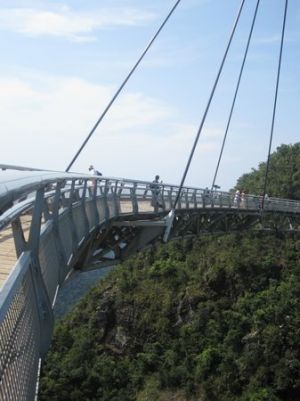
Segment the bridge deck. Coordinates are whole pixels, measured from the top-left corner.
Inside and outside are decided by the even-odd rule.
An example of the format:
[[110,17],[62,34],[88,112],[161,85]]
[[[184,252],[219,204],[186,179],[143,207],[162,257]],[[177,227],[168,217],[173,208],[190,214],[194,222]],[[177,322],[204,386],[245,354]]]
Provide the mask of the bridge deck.
[[[13,235],[11,227],[10,226],[0,232],[0,290],[7,279],[17,260]],[[120,199],[119,208],[120,215],[128,215],[134,213],[132,200],[128,199],[124,200]],[[152,213],[154,212],[151,199],[138,199],[138,213]],[[31,214],[20,215],[21,222],[23,229],[25,240],[27,240],[31,222]],[[199,203],[197,208],[213,209],[215,210],[220,208],[223,209],[221,205],[215,204],[214,205]],[[181,208],[185,209],[188,208],[188,203],[182,202]],[[236,210],[238,206],[230,206],[230,210]],[[250,207],[249,211],[256,212],[256,209]],[[241,206],[241,210],[248,210],[245,206]]]

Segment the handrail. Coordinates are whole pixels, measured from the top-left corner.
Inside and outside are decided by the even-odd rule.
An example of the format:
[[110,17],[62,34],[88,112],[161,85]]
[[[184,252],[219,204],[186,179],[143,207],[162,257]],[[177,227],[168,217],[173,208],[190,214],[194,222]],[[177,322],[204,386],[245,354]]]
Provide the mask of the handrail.
[[[48,185],[55,184],[58,182],[71,181],[95,181],[101,187],[114,184],[121,191],[135,187],[138,189],[151,190],[151,186],[152,182],[148,181],[136,180],[122,178],[98,176],[92,176],[83,174],[50,172],[45,172],[41,173],[5,181],[0,179],[0,210],[5,210],[21,197],[26,195]],[[220,198],[229,196],[234,197],[233,193],[221,191],[211,191],[206,188],[206,189],[187,186],[182,188],[184,193],[181,197],[182,198],[191,191],[197,194],[202,194],[207,197]],[[300,205],[300,201],[270,197],[268,200],[268,204],[278,204],[283,202],[287,202],[291,205]],[[176,193],[179,189],[178,185],[163,183],[159,183],[158,185],[160,189],[164,191],[171,190]],[[261,196],[248,194],[245,198],[261,199]]]
[[[87,181],[93,180],[97,181],[99,184],[107,182],[122,183],[122,189],[131,188],[134,186],[139,185],[144,186],[150,189],[152,182],[148,181],[125,179],[127,178],[105,177],[93,176],[82,174],[66,173],[48,172],[43,174],[37,173],[32,175],[1,182],[0,178],[0,210],[4,210],[8,207],[10,207],[12,202],[16,201],[18,197],[26,195],[31,192],[35,191],[41,187],[48,185],[57,183],[57,181],[72,180],[70,181],[79,180]],[[174,190],[179,189],[178,185],[162,183],[158,185],[163,188],[171,188]],[[189,187],[185,187],[184,190],[194,190],[197,188]],[[200,191],[205,191],[201,189],[196,189]]]

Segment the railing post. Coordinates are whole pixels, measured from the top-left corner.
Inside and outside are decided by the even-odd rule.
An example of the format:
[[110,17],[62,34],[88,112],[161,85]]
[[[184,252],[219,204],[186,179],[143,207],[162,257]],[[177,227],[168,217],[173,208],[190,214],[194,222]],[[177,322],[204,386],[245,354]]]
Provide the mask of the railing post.
[[170,206],[170,211],[173,207],[173,202],[172,197],[173,187],[170,187],[169,191],[168,192],[168,198]]
[[[89,228],[90,230],[89,223],[86,212],[86,200],[87,184],[87,180],[85,180],[84,183],[83,191],[81,201],[80,200],[81,208],[81,212],[83,216],[85,229],[85,237],[89,232]],[[95,179],[94,187],[96,187],[96,181]]]
[[152,203],[154,208],[154,212],[157,213],[158,213],[159,207],[158,202],[159,204],[158,198],[158,194],[157,194],[155,189],[153,190],[152,191]]
[[108,202],[108,198],[109,184],[109,180],[105,180],[105,185],[103,193],[104,204],[105,210],[105,220],[108,221],[110,216],[110,214]]
[[249,197],[246,195],[245,194],[244,200],[245,204],[245,208],[248,209],[249,205]]
[[116,180],[113,192],[113,198],[114,206],[115,216],[119,216],[120,212],[120,204],[118,192],[118,180]]
[[98,184],[98,180],[96,180],[96,183],[91,192],[92,192],[92,201],[93,209],[94,219],[95,225],[98,225],[100,221],[100,218],[99,213],[97,207],[97,198]]
[[118,214],[120,214],[122,210],[121,205],[121,200],[122,192],[125,184],[122,180],[122,182],[120,182],[120,184],[119,188],[116,188],[116,193],[118,201]]
[[52,223],[53,227],[54,239],[55,248],[57,253],[59,265],[59,272],[58,276],[59,281],[58,284],[61,284],[65,278],[67,262],[67,260],[60,235],[59,228],[59,211],[61,200],[61,191],[62,183],[58,182],[56,186],[56,190],[53,204]]
[[80,194],[80,188],[75,188],[75,179],[74,181],[74,185],[73,196],[72,198],[73,202],[80,202],[81,199]]
[[130,189],[130,193],[132,205],[133,213],[136,214],[138,213],[138,204],[136,195],[136,191],[137,183],[134,183],[133,187]]
[[23,251],[27,250],[27,244],[25,240],[23,231],[20,219],[20,217],[17,218],[17,219],[13,221],[11,225],[12,227],[13,235],[17,257],[18,259]]
[[202,207],[205,208],[206,206],[206,196],[205,192],[202,191],[201,198],[202,196]]
[[192,197],[195,210],[197,207],[197,191],[195,188],[193,191]]
[[67,211],[70,227],[72,239],[72,251],[73,255],[76,252],[78,244],[78,238],[73,215],[73,204],[74,198],[75,196],[77,201],[78,197],[75,194],[75,180],[72,180],[70,193],[70,197],[68,202]]
[[43,212],[45,221],[47,221],[51,219],[51,215],[49,211],[49,208],[48,203],[46,199],[45,198],[43,204],[44,204],[43,208]]
[[189,189],[187,189],[185,193],[185,203],[186,209],[189,209],[189,202],[188,195]]
[[165,188],[163,184],[161,192],[161,204],[164,211],[166,209],[165,204],[165,196],[164,198]]
[[50,345],[53,329],[53,314],[51,305],[42,276],[39,260],[39,248],[41,224],[41,219],[43,210],[44,194],[44,187],[37,190],[35,203],[33,209],[28,244],[31,256],[31,273],[33,281],[36,300],[37,301],[40,325],[41,333],[40,341],[41,347],[41,356],[43,357],[46,353]]
[[219,207],[222,208],[223,208],[223,196],[222,192],[219,192],[218,195]]
[[181,209],[181,198],[183,193],[181,191],[181,195],[179,197],[177,205],[178,205],[178,209]]

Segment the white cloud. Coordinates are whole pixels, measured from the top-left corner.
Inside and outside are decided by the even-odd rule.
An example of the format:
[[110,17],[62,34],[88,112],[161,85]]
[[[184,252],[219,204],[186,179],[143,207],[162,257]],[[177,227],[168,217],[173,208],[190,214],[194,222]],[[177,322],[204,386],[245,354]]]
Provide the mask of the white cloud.
[[92,12],[76,12],[65,6],[62,6],[58,9],[51,10],[28,8],[0,8],[0,30],[16,32],[23,35],[35,37],[43,35],[61,37],[74,41],[80,42],[85,41],[93,41],[97,39],[93,33],[98,30],[111,28],[119,26],[133,26],[142,24],[154,18],[154,14],[136,9],[130,8],[105,8]]
[[[40,75],[36,81],[14,78],[0,78],[0,126],[2,142],[0,150],[0,159],[2,163],[37,167],[62,171],[70,161],[115,91],[110,87],[92,84],[79,78],[45,78],[43,83]],[[109,112],[80,156],[73,169],[77,171],[86,172],[88,164],[93,163],[106,175],[130,177],[150,180],[155,172],[159,172],[165,181],[174,182],[179,181],[198,127],[183,121],[178,112],[160,100],[138,93],[129,93],[121,96]],[[197,166],[200,160],[207,168],[212,162],[211,156],[217,146],[218,130],[212,129],[204,131],[200,149],[196,152],[193,170],[190,177],[194,177],[195,184],[207,179],[206,169],[201,169],[200,175]]]
[[270,44],[279,43],[281,38],[281,36],[279,35],[274,35],[270,36],[262,37],[255,39],[255,43],[262,44]]
[[[66,128],[76,133],[85,132],[97,119],[106,106],[114,92],[113,88],[107,86],[95,85],[78,78],[56,78],[55,82],[51,79],[38,86],[29,81],[12,78],[0,78],[0,105],[2,125],[10,126],[15,125],[16,120],[8,118],[13,114],[24,117],[31,133],[39,132],[41,126],[48,122],[46,131],[59,132]],[[170,115],[172,111],[167,105],[154,98],[148,97],[140,93],[128,93],[119,98],[109,112],[107,118],[102,122],[106,135],[119,131],[138,128],[154,124]]]

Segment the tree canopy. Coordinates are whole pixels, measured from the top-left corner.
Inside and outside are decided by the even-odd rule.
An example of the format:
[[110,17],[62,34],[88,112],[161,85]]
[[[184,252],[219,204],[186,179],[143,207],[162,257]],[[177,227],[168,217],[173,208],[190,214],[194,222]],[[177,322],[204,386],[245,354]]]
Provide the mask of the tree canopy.
[[39,401],[165,401],[169,400],[228,401],[295,401],[300,399],[300,348],[299,344],[300,322],[299,298],[300,294],[300,266],[299,261],[300,239],[253,233],[209,237],[179,241],[157,246],[141,253],[118,267],[109,277],[94,288],[67,318],[57,325],[51,350],[43,367]]
[[[266,192],[267,192],[269,196],[276,197],[287,198],[296,200],[300,200],[300,142],[288,145],[284,144],[278,147],[270,156],[269,169]],[[243,174],[237,181],[236,188],[240,189],[252,194],[261,195],[263,192],[266,167],[266,161],[259,164],[257,169],[252,168],[252,172]]]

